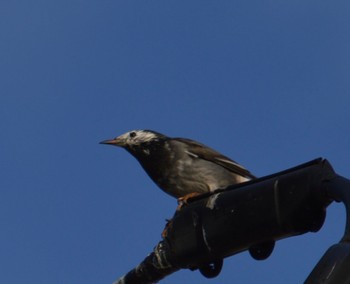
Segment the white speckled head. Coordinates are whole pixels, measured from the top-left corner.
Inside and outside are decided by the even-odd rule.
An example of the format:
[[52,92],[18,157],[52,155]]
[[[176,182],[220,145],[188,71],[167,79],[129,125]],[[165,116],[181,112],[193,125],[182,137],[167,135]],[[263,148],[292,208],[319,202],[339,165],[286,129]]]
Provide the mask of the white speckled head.
[[132,146],[136,146],[141,144],[144,143],[156,140],[160,137],[159,136],[158,134],[152,131],[144,130],[134,130],[129,132],[128,132],[116,138],[116,139],[121,140],[127,145]]

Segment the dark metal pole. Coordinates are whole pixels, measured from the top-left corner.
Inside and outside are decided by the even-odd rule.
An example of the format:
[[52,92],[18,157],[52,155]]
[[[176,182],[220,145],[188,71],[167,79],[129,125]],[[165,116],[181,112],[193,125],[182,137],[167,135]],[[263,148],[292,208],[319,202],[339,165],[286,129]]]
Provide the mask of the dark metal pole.
[[339,202],[343,202],[345,206],[347,215],[346,220],[345,232],[344,235],[338,244],[335,244],[328,249],[305,281],[306,284],[346,284],[350,283],[350,180],[347,179],[340,176],[337,176],[329,182],[327,192],[331,198]]
[[[151,254],[139,265],[117,281],[117,284],[154,283],[181,268],[198,269],[207,277],[214,277],[221,271],[222,259],[248,249],[253,258],[260,260],[267,258],[272,252],[275,241],[285,238],[310,232],[316,232],[322,227],[326,213],[326,208],[333,200],[342,201],[349,205],[350,195],[342,189],[349,186],[349,181],[336,175],[331,166],[326,160],[318,159],[285,171],[242,184],[233,186],[212,194],[203,195],[190,201],[188,205],[177,211],[166,228],[166,233],[164,239],[158,243]],[[348,235],[342,239],[340,248],[336,246],[335,251],[341,250],[341,252],[331,253],[331,258],[321,261],[309,278],[307,283],[319,283],[336,284],[349,282],[312,282],[326,276],[320,272],[325,271],[322,267],[326,266],[330,275],[332,266],[327,264],[333,259],[339,261],[342,255],[342,263],[339,267],[340,274],[333,274],[336,280],[345,273],[344,265],[348,264],[350,248],[347,242],[349,240]],[[350,231],[348,224],[346,232]]]

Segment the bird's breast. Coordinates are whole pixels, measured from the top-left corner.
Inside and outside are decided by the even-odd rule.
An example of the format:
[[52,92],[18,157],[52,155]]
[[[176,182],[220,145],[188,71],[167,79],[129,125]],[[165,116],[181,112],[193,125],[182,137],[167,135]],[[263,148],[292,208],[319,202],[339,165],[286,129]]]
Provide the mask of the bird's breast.
[[155,183],[165,192],[172,196],[178,198],[194,192],[203,193],[226,187],[239,182],[238,180],[239,176],[217,164],[203,159],[186,155],[184,152],[165,151],[154,154],[144,155],[139,161],[146,172]]

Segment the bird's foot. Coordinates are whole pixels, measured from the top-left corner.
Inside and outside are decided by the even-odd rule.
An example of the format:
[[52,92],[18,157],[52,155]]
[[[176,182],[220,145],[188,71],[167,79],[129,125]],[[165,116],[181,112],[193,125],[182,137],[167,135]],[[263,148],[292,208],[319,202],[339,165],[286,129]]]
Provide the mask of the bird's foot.
[[194,197],[201,195],[201,193],[195,192],[191,192],[193,193],[186,194],[186,195],[179,198],[178,199],[178,204],[177,211],[181,210],[181,209],[183,206],[188,204],[188,200]]
[[167,222],[163,231],[161,235],[163,239],[167,237],[168,233],[168,229],[172,227],[172,219],[168,220],[168,219],[166,220]]

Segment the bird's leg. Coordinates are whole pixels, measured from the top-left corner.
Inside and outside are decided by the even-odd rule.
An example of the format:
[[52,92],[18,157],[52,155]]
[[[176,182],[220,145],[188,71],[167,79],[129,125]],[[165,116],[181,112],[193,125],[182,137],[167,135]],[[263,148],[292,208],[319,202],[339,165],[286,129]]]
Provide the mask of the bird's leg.
[[177,210],[180,210],[184,205],[188,204],[188,200],[194,197],[201,195],[201,193],[195,192],[191,192],[193,193],[186,194],[186,195],[179,198],[178,199],[178,205]]

